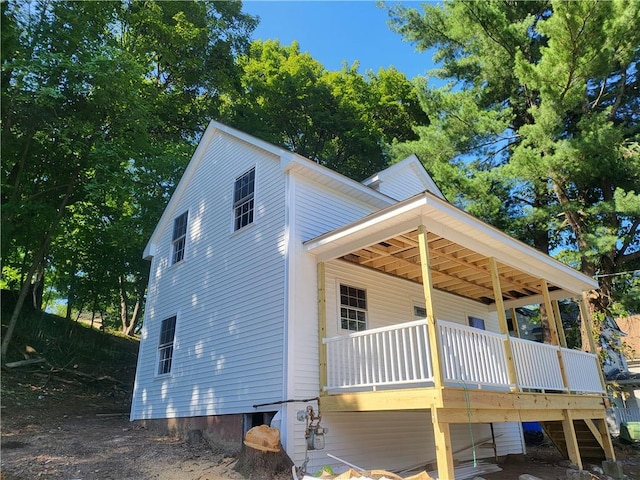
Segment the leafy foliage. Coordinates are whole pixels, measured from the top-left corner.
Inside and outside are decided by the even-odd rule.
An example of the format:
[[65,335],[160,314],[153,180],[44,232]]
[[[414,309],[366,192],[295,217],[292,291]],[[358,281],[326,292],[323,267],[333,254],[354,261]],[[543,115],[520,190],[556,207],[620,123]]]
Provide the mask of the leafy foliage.
[[54,287],[73,304],[108,310],[116,306],[125,330],[132,328],[141,309],[130,310],[133,305],[141,306],[149,267],[139,258],[143,243],[150,234],[204,126],[216,113],[222,92],[239,84],[235,58],[247,45],[256,20],[242,13],[240,2],[108,2],[3,2],[2,115],[2,272],[19,272],[20,285],[28,287],[34,278],[40,283],[46,269],[53,272]]
[[254,41],[248,54],[237,61],[243,70],[241,91],[228,97],[222,112],[223,118],[226,122],[267,141],[284,147],[355,179],[361,179],[382,169],[387,165],[386,145],[396,140],[404,141],[416,138],[411,126],[419,122],[424,123],[428,120],[421,108],[410,83],[403,74],[394,69],[381,70],[376,74],[369,72],[366,77],[357,73],[357,64],[330,73],[307,53],[301,53],[297,43],[282,47],[278,41]]
[[[640,211],[637,206],[640,189],[638,60],[640,49],[639,3],[634,1],[586,2],[477,2],[451,1],[442,6],[424,5],[423,13],[400,6],[391,7],[392,27],[422,49],[434,48],[440,68],[432,72],[435,77],[449,81],[443,88],[433,88],[425,78],[418,84],[420,100],[432,124],[417,129],[421,139],[395,146],[397,156],[415,150],[443,187],[447,196],[468,210],[546,252],[553,253],[590,276],[598,275],[601,289],[593,307],[601,311],[637,309],[629,292],[637,292],[637,274],[640,255]],[[629,282],[613,282],[619,273],[636,271]]]

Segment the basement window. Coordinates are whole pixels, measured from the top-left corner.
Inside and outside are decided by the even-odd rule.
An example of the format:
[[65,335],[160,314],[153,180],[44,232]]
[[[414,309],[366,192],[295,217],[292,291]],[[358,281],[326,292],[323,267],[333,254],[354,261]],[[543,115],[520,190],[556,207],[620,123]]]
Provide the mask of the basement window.
[[340,314],[341,328],[345,330],[356,331],[362,331],[367,329],[367,309],[366,290],[341,284],[340,287]]

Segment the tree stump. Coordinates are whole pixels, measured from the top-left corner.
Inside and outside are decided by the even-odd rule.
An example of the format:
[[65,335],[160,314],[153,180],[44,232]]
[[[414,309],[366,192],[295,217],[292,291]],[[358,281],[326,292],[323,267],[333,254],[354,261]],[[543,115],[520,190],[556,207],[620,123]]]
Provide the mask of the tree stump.
[[291,476],[291,471],[294,464],[280,445],[280,451],[275,452],[258,450],[243,444],[242,448],[235,465],[234,470],[251,480],[272,480],[282,474]]

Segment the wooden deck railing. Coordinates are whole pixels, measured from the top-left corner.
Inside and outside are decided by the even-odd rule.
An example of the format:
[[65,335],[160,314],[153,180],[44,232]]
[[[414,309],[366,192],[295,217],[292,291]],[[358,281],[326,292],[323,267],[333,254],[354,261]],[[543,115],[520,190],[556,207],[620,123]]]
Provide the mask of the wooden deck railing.
[[[513,386],[509,380],[505,341],[510,342],[519,390],[528,389],[543,391],[565,391],[595,393],[603,393],[596,356],[588,353],[516,338],[455,323],[438,321],[442,352],[441,357],[445,384],[500,389],[506,390]],[[327,350],[327,384],[324,388],[329,391],[349,391],[361,389],[374,390],[380,388],[433,385],[433,373],[428,340],[426,319],[324,339]],[[561,355],[568,387],[564,385],[560,360]]]
[[508,369],[504,345],[505,336],[503,335],[451,322],[439,321],[441,344],[443,352],[442,359],[443,376],[446,383],[481,386],[509,386]]
[[566,389],[564,385],[558,355],[559,347],[557,346],[516,338],[510,338],[518,383],[520,389],[555,390],[561,391]]
[[327,389],[341,389],[359,387],[373,387],[431,382],[433,377],[427,334],[427,324],[425,319],[389,327],[379,328],[323,340],[327,347]]
[[602,393],[603,389],[600,376],[598,370],[599,367],[597,355],[572,349],[562,348],[562,356],[565,368],[566,375],[568,382],[569,390],[579,392]]

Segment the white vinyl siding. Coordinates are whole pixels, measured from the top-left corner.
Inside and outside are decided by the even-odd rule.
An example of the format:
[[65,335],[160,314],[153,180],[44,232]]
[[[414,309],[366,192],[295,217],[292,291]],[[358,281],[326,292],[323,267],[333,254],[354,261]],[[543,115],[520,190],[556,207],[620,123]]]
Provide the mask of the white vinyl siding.
[[[426,410],[416,411],[362,412],[331,413],[323,414],[322,424],[328,428],[328,433],[325,437],[326,447],[321,451],[310,451],[308,471],[315,472],[328,463],[337,472],[344,472],[348,467],[328,457],[328,452],[366,470],[381,469],[393,471],[435,462],[436,458],[434,437],[430,411]],[[491,430],[489,424],[473,424],[470,431],[469,424],[455,424],[450,426],[455,461],[472,461],[474,450],[478,458],[493,457],[494,453],[489,441],[480,446],[481,442],[491,438]]]
[[425,186],[415,174],[409,166],[387,175],[383,174],[377,190],[382,193],[389,196],[394,199],[400,201],[422,192],[425,190]]
[[[336,260],[326,263],[326,297],[327,319],[327,336],[334,336],[342,333],[339,323],[340,313],[340,304],[338,288],[340,284],[354,284],[367,290],[367,301],[368,329],[376,328],[414,320],[414,305],[424,303],[423,288],[421,284],[384,274],[340,260]],[[469,315],[484,319],[487,330],[498,331],[497,317],[495,312],[489,312],[485,305],[436,290],[434,294],[435,313],[439,319],[467,325]]]
[[[319,395],[319,361],[318,350],[317,267],[314,257],[304,252],[302,242],[369,214],[378,209],[364,203],[353,200],[341,193],[320,185],[303,176],[292,172],[290,180],[291,185],[289,202],[295,206],[294,214],[290,220],[291,234],[289,297],[289,336],[290,340],[287,354],[289,371],[286,398],[312,398]],[[304,423],[296,421],[296,411],[305,405],[298,404],[288,404],[281,407],[286,420],[286,431],[282,433],[285,440],[287,452],[298,465],[304,461]]]
[[[283,390],[285,212],[284,176],[277,157],[218,132],[212,139],[181,198],[174,199],[176,212],[190,211],[184,264],[179,269],[169,268],[173,222],[166,226],[160,237],[152,264],[132,409],[131,419],[228,414],[251,412],[254,404],[282,400]],[[235,232],[229,226],[233,224],[233,188],[236,178],[255,167],[255,187],[254,224]],[[171,376],[154,379],[157,364],[155,360],[161,320],[180,310],[180,328],[176,337]]]

